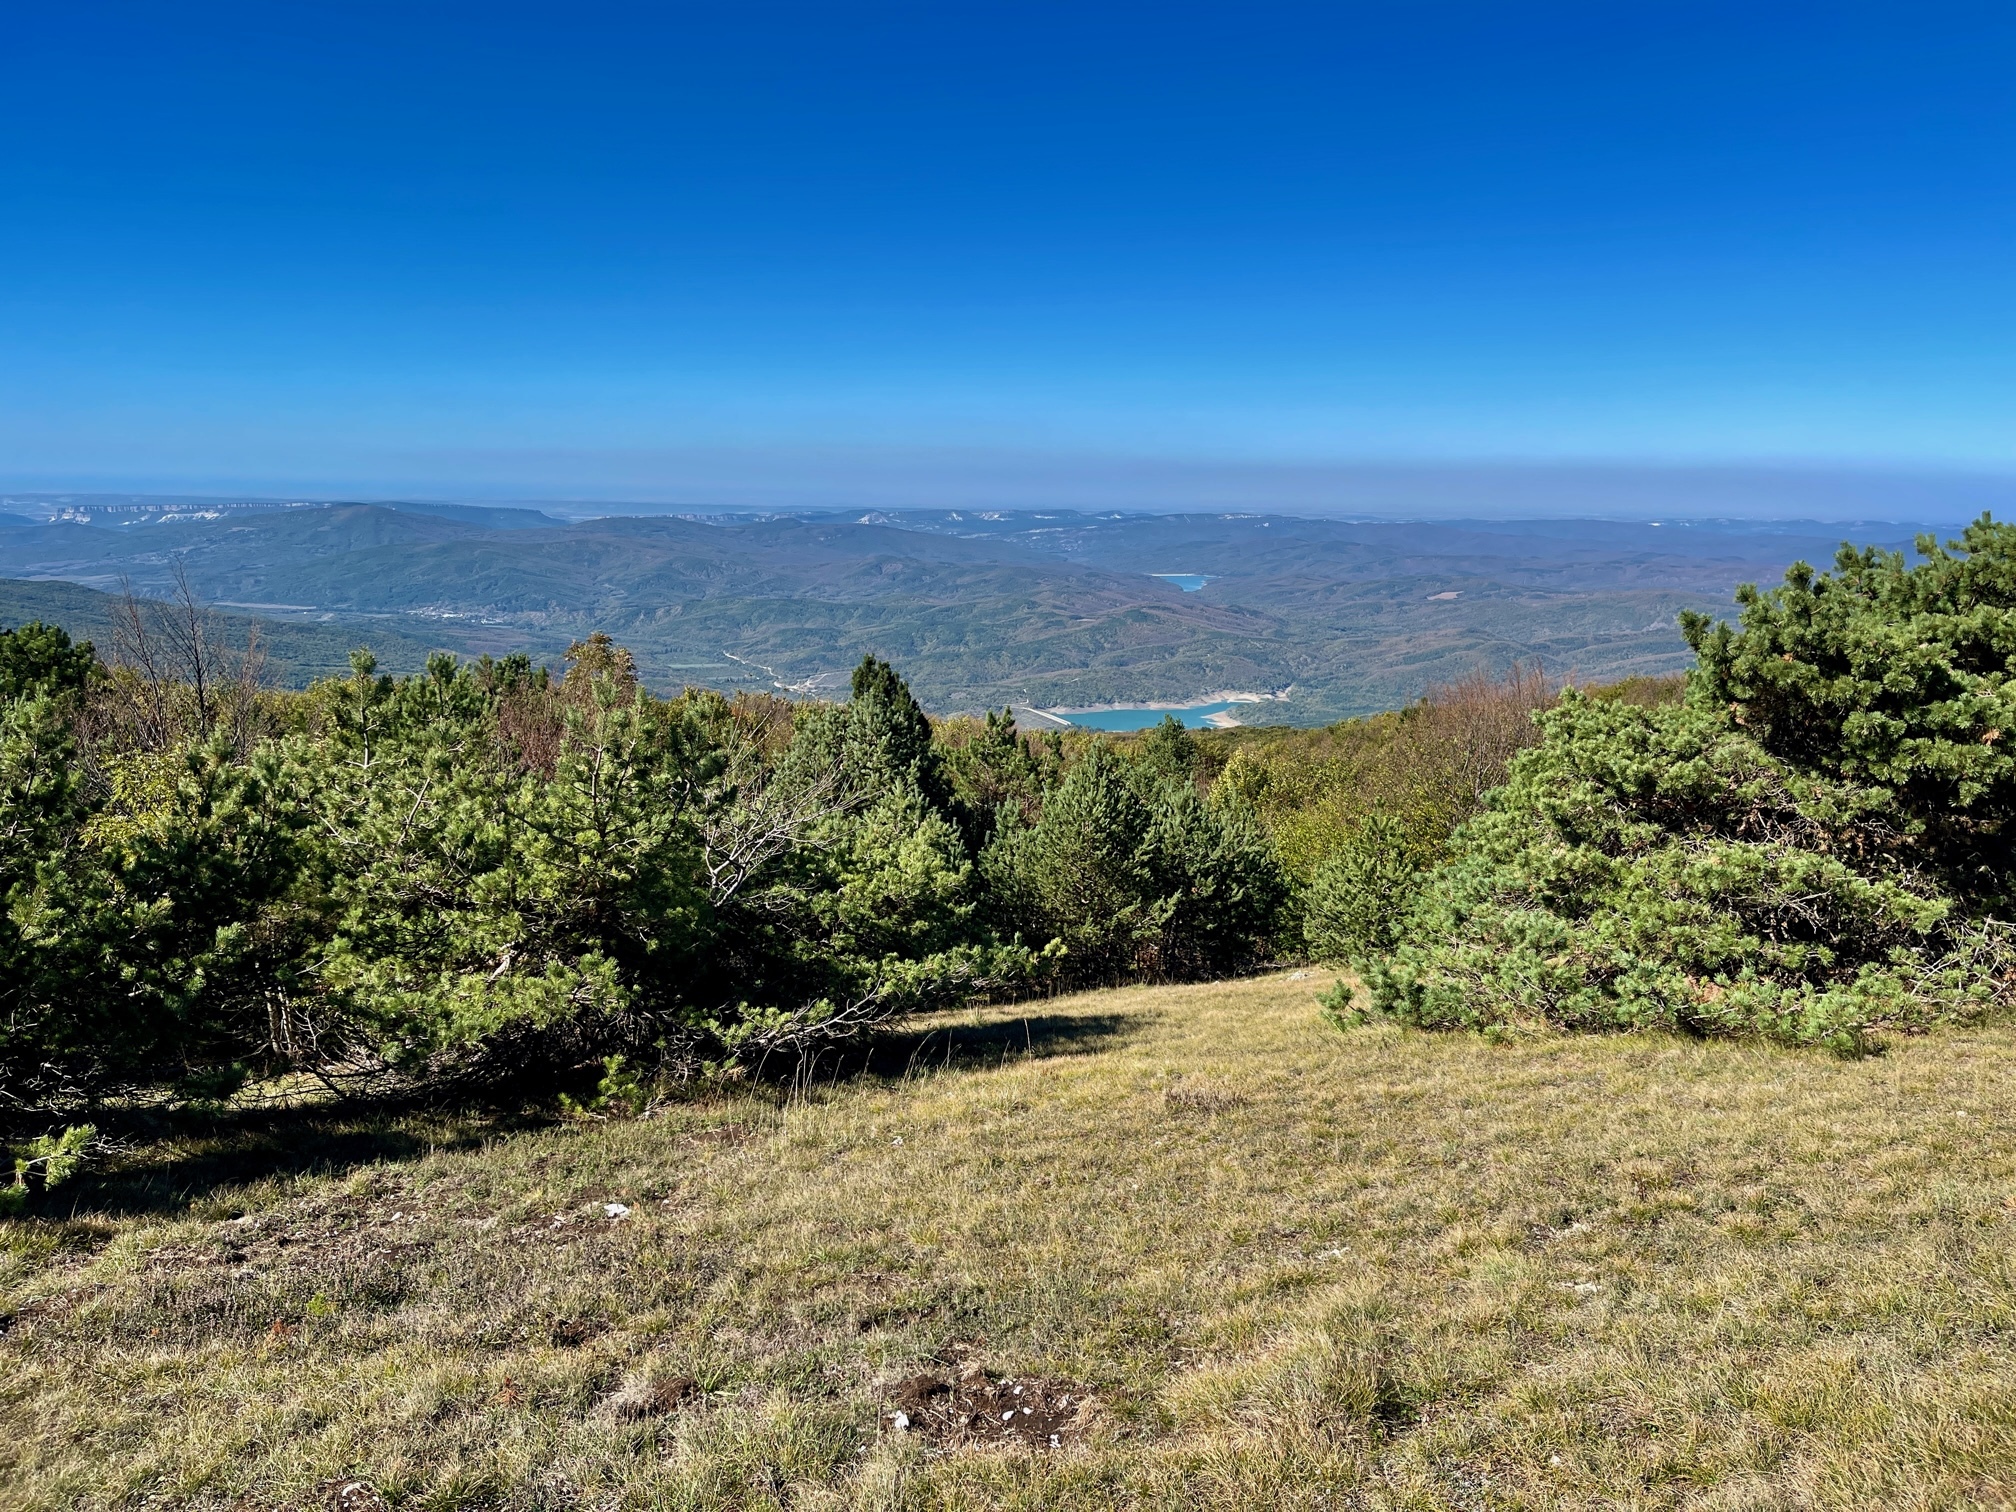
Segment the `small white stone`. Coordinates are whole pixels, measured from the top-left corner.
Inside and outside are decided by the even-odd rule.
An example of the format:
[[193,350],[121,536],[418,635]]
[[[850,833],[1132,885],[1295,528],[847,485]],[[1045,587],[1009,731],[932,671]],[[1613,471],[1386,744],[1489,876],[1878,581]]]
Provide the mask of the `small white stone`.
[[612,1202],[603,1204],[605,1215],[612,1219],[624,1219],[630,1215],[631,1209],[626,1204]]
[[1001,1415],[1001,1420],[1005,1422],[1011,1420],[1014,1415],[1013,1408],[1005,1411]]
[[899,1432],[906,1431],[909,1427],[910,1421],[905,1413],[899,1411],[892,1416],[892,1427]]

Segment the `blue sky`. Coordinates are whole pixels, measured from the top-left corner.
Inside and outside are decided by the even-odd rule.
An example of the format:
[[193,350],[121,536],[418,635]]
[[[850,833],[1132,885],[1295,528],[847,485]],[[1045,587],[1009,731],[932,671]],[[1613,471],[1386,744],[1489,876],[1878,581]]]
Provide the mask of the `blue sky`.
[[12,7],[0,57],[0,486],[333,490],[752,501],[898,493],[1006,499],[1036,477],[1052,503],[1084,475],[1179,497],[1182,475],[1311,477],[1354,462],[1777,462],[2016,473],[2016,11],[2006,6],[1740,4],[923,5],[97,4]]

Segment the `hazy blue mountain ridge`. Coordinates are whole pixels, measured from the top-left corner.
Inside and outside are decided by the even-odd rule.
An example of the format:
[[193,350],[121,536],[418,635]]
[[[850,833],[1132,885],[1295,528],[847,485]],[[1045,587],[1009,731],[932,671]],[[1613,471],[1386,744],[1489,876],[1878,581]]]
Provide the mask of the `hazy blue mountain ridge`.
[[[570,641],[602,628],[633,647],[652,685],[763,686],[806,692],[837,691],[858,656],[871,650],[898,663],[930,707],[946,712],[1015,703],[1043,707],[1201,698],[1223,690],[1294,691],[1289,701],[1258,706],[1255,716],[1311,722],[1403,703],[1434,682],[1520,660],[1591,678],[1671,670],[1687,660],[1674,623],[1680,608],[1726,609],[1736,582],[1774,579],[1795,556],[1824,562],[1838,544],[1823,528],[1673,527],[1593,521],[1382,523],[1240,515],[1075,515],[1062,512],[944,511],[715,520],[631,515],[565,523],[526,509],[347,504],[127,517],[138,523],[10,522],[0,537],[0,575],[165,596],[179,567],[204,598],[317,632],[287,662],[298,673],[332,666],[328,646],[343,639],[395,649],[386,663],[403,665],[433,646],[468,654],[520,650],[552,662]],[[1203,573],[1203,589],[1187,593],[1153,573]],[[0,584],[0,617],[23,618],[17,588]],[[66,611],[89,619],[84,599]]]

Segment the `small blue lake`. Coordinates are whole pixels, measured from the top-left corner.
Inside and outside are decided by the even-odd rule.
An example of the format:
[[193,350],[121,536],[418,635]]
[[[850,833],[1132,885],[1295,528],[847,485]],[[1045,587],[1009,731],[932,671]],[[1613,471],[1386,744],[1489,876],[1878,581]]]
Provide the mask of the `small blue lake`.
[[1125,732],[1149,729],[1159,724],[1164,717],[1174,715],[1188,728],[1209,728],[1208,716],[1232,709],[1236,704],[1228,700],[1177,708],[1125,708],[1083,712],[1059,712],[1057,716],[1078,727],[1115,732]]
[[1195,592],[1201,590],[1209,580],[1208,576],[1199,574],[1158,573],[1149,575],[1174,585],[1185,592]]

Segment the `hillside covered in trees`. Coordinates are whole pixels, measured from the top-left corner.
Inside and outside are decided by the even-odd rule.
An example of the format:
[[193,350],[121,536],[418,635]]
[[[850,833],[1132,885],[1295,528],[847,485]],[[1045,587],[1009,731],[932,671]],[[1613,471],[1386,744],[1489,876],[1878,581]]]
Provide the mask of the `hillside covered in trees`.
[[263,507],[232,500],[0,500],[0,624],[42,619],[89,639],[113,621],[121,588],[169,600],[188,586],[222,613],[255,620],[276,686],[344,673],[348,650],[366,643],[388,671],[419,672],[430,650],[558,663],[568,645],[601,630],[631,650],[644,687],[668,695],[688,684],[844,700],[853,666],[867,653],[897,664],[925,707],[941,713],[1206,700],[1225,689],[1286,693],[1244,717],[1307,726],[1405,705],[1434,684],[1522,660],[1600,680],[1675,671],[1687,663],[1677,613],[1721,606],[1739,581],[1776,577],[1794,559],[1832,550],[1835,538],[1811,523],[1658,525],[1581,520],[1379,523],[1243,513],[1151,514],[956,510],[683,517],[620,515],[567,522],[534,511],[405,503]]

